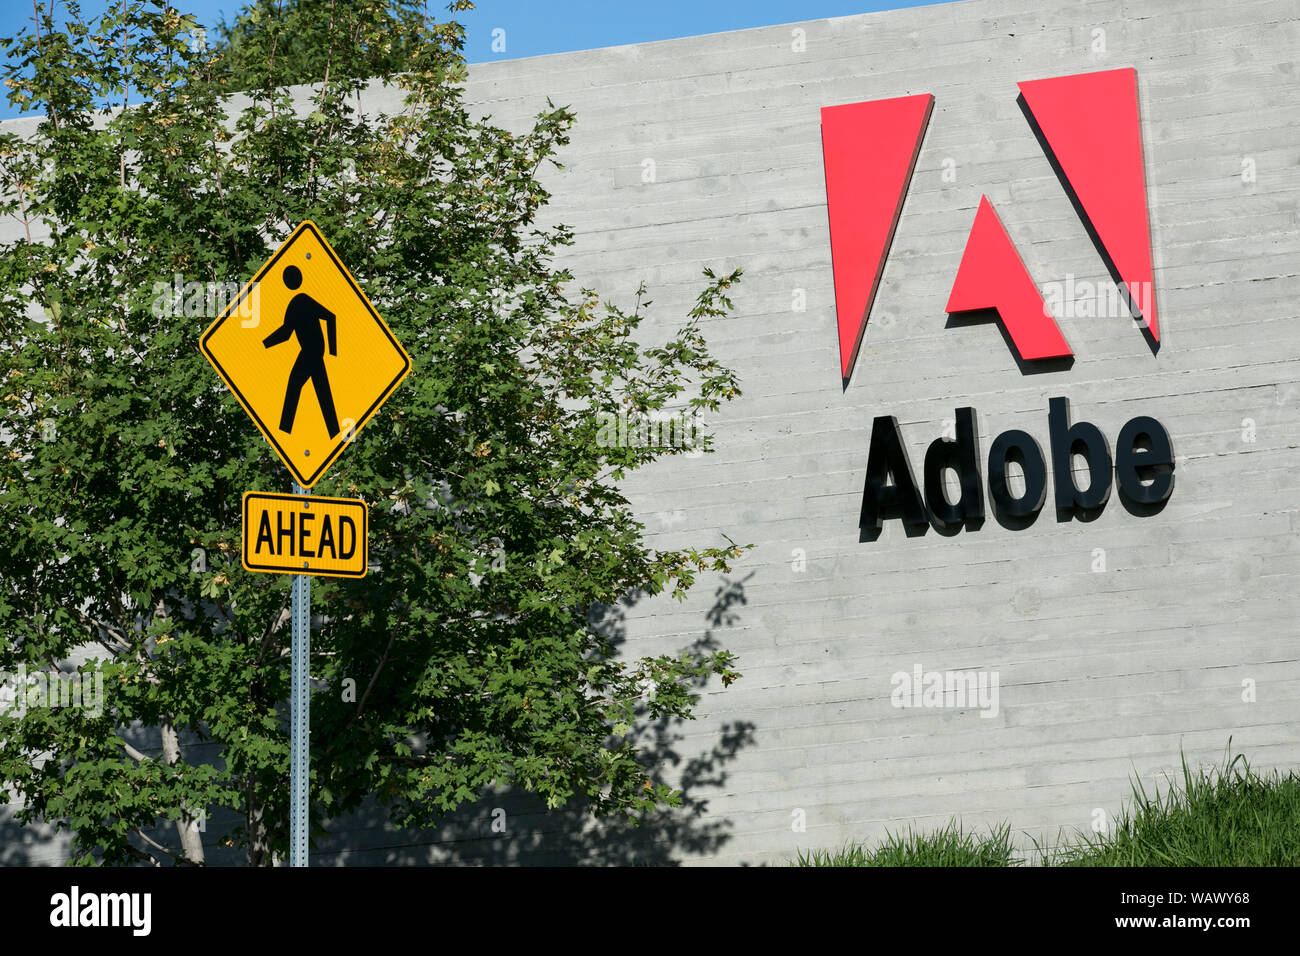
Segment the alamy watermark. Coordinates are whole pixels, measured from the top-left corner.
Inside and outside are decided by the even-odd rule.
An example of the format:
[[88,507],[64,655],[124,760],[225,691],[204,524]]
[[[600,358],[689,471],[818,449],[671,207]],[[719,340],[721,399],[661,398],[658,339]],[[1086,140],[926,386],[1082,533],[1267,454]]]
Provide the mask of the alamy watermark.
[[616,415],[612,413],[601,413],[598,418],[597,444],[601,447],[619,447],[680,449],[699,454],[703,448],[703,425],[695,415],[683,413],[653,413],[642,415],[628,415],[625,411]]
[[892,684],[891,703],[896,708],[922,707],[927,708],[978,708],[982,718],[995,718],[999,711],[999,671],[923,671],[921,663],[916,663],[911,673],[904,671],[895,672],[890,679]]
[[49,925],[58,928],[97,927],[128,928],[135,937],[150,936],[152,900],[150,892],[82,892],[78,885],[73,884],[67,893],[55,893],[50,898]]
[[1042,289],[1045,316],[1049,318],[1134,318],[1146,324],[1142,317],[1150,315],[1154,297],[1153,284],[1149,282],[1135,282],[1120,284],[1104,281],[1096,282],[1086,279],[1076,279],[1073,274],[1068,274],[1064,281],[1046,282]]
[[241,283],[233,281],[187,281],[182,273],[173,273],[171,283],[159,281],[152,285],[151,313],[155,318],[172,317],[196,317],[216,319],[234,306],[231,314],[240,318],[244,328],[255,328],[259,323],[259,311],[257,307],[260,286],[255,282],[244,296],[240,297]]
[[28,709],[74,707],[82,709],[91,717],[99,717],[103,713],[104,689],[102,672],[65,674],[55,671],[37,670],[29,672],[25,664],[20,664],[16,672],[0,672],[0,714],[20,718],[26,715]]

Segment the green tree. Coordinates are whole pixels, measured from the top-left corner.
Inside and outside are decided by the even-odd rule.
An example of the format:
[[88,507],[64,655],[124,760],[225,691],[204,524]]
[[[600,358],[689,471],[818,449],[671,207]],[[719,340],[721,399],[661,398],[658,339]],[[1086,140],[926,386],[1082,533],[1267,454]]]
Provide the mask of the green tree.
[[[222,19],[215,37],[231,89],[262,88],[269,77],[282,84],[319,83],[326,79],[327,62],[336,74],[359,79],[391,76],[405,71],[417,46],[425,18],[423,0],[258,0],[228,23]],[[300,23],[309,29],[294,29]]]
[[[0,778],[24,800],[18,819],[71,827],[77,862],[203,861],[194,821],[226,807],[243,822],[223,837],[261,866],[287,850],[289,579],[245,572],[240,565],[240,496],[247,490],[287,490],[288,475],[196,349],[224,282],[246,281],[295,225],[308,217],[320,226],[412,356],[413,372],[316,488],[370,503],[372,574],[362,581],[317,579],[315,608],[329,611],[313,635],[312,820],[349,811],[373,794],[399,825],[431,825],[493,784],[526,788],[554,807],[578,800],[596,813],[638,818],[678,799],[638,744],[638,726],[692,715],[699,683],[736,678],[732,654],[713,648],[624,661],[592,619],[625,596],[666,592],[682,597],[701,570],[724,570],[741,552],[729,539],[675,552],[651,550],[618,484],[629,471],[685,449],[607,443],[610,417],[713,411],[739,393],[734,375],[711,356],[701,325],[732,307],[726,292],[740,274],[709,274],[694,309],[665,344],[646,348],[636,338],[648,301],[629,312],[601,302],[553,263],[571,232],[538,220],[548,196],[537,175],[566,142],[573,116],[550,105],[520,134],[471,118],[463,101],[463,31],[454,23],[404,22],[400,111],[359,116],[354,95],[371,69],[354,40],[389,22],[385,4],[299,3],[241,40],[243,49],[281,49],[284,35],[319,37],[321,72],[308,108],[296,112],[271,54],[241,60],[250,102],[233,114],[224,49],[195,42],[196,23],[160,3],[131,0],[89,23],[73,1],[7,43],[10,100],[45,115],[34,135],[0,137],[3,212],[23,223],[24,237],[0,249],[0,672],[53,673],[92,647],[78,674],[85,687],[103,680],[103,708],[10,707],[0,719]],[[187,739],[215,746],[216,760],[194,760]]]

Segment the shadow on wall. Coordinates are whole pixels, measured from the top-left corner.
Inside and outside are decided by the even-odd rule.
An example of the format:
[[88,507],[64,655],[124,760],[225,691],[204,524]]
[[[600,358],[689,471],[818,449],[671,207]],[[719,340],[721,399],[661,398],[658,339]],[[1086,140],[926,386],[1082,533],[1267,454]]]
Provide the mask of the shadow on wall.
[[68,856],[70,840],[67,831],[55,832],[53,827],[43,824],[35,824],[25,827],[19,824],[13,817],[19,805],[11,803],[0,808],[0,866],[51,866],[62,865]]
[[[743,748],[754,743],[755,725],[745,721],[723,723],[711,748],[691,754],[684,731],[688,725],[678,719],[639,724],[638,747],[647,755],[646,768],[673,782],[682,795],[682,806],[654,813],[635,826],[623,820],[593,818],[578,804],[548,811],[540,797],[514,789],[485,794],[478,802],[452,813],[438,830],[406,831],[392,829],[381,809],[372,806],[326,824],[332,835],[320,842],[312,854],[312,865],[408,865],[431,864],[472,865],[677,865],[685,857],[714,855],[730,838],[731,820],[710,817],[708,792],[725,786],[729,765]],[[738,608],[746,603],[744,585],[752,573],[743,580],[724,579],[706,616],[706,629],[690,648],[699,654],[720,649],[719,632],[738,623]],[[627,645],[626,608],[606,607],[593,614],[592,621],[618,648]]]

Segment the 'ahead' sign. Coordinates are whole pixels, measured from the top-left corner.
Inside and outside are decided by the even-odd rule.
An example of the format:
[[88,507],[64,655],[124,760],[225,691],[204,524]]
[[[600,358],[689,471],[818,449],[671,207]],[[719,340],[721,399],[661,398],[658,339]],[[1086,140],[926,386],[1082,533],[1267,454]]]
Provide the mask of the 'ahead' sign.
[[368,564],[368,510],[361,500],[255,492],[247,492],[243,498],[243,566],[250,571],[290,573],[357,578],[365,577]]

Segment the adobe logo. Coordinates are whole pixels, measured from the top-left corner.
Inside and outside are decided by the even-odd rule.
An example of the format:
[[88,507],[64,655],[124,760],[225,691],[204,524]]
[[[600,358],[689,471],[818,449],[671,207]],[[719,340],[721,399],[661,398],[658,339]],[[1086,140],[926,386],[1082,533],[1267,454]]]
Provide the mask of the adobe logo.
[[[1118,288],[1120,297],[1140,326],[1154,353],[1159,345],[1135,69],[1129,68],[1018,83],[1019,103]],[[847,388],[934,104],[934,96],[925,94],[821,108],[824,162],[842,376]],[[981,198],[947,303],[949,314],[995,311],[1019,357],[1024,361],[1071,360],[1073,352],[987,196]]]

